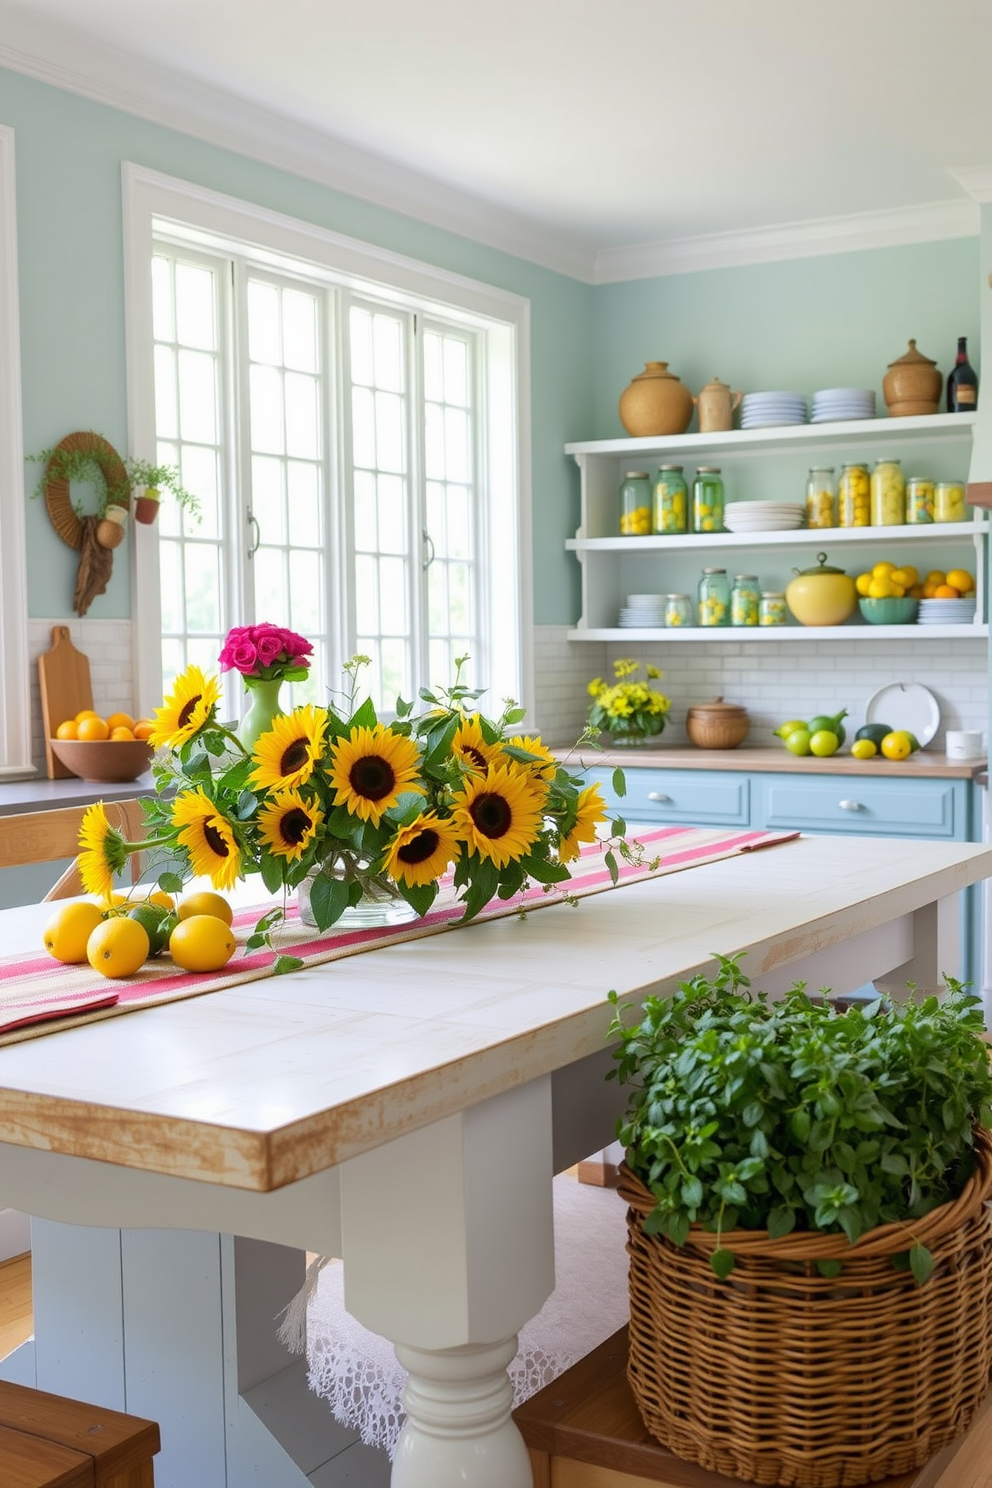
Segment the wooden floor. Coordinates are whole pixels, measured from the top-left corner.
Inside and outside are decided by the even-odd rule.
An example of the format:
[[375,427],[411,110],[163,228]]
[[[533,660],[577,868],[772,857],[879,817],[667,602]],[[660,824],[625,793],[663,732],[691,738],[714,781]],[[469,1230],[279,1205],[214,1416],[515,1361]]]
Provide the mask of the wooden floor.
[[33,1305],[31,1281],[31,1257],[28,1253],[0,1263],[0,1358],[4,1358],[33,1334]]

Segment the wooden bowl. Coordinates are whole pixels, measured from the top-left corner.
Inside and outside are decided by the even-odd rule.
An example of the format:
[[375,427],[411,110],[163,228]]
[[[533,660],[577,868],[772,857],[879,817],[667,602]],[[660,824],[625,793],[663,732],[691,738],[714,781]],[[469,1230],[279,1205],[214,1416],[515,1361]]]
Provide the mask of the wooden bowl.
[[686,729],[690,741],[697,747],[707,749],[730,749],[738,747],[749,734],[749,719],[746,709],[741,705],[724,703],[720,697],[711,703],[690,707],[687,712]]
[[84,780],[105,783],[129,782],[135,780],[148,770],[154,751],[149,742],[138,740],[109,740],[98,741],[60,740],[52,738],[50,742],[53,754],[75,775]]

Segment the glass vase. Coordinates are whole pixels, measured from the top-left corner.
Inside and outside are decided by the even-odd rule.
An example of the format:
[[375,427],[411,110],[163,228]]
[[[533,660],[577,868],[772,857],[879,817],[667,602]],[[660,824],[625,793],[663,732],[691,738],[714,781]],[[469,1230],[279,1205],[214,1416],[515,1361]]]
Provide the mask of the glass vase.
[[624,748],[647,747],[657,744],[660,740],[662,735],[661,730],[650,731],[652,732],[631,730],[616,734],[610,733],[610,748]]
[[240,742],[249,754],[253,751],[259,737],[270,729],[275,718],[284,714],[279,699],[282,679],[264,679],[245,676],[243,680],[249,696],[249,707],[239,725],[237,732]]
[[417,918],[416,911],[399,893],[394,884],[384,876],[371,874],[366,863],[337,860],[327,861],[301,881],[296,892],[301,923],[312,928],[318,928],[311,906],[311,894],[314,883],[321,874],[346,883],[357,879],[363,886],[362,897],[358,903],[345,909],[339,918],[328,928],[329,932],[398,925]]

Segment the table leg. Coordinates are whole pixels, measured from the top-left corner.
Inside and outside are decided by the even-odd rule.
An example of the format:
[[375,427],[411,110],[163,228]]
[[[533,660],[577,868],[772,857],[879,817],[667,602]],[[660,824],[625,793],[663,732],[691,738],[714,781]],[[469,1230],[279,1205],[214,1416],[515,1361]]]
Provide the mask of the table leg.
[[341,1166],[345,1306],[367,1327],[390,1339],[410,1377],[405,1396],[408,1415],[393,1465],[392,1488],[532,1488],[529,1457],[511,1416],[512,1392],[506,1369],[517,1349],[516,1331],[539,1310],[554,1286],[552,1176],[551,1081],[545,1077],[403,1137]]

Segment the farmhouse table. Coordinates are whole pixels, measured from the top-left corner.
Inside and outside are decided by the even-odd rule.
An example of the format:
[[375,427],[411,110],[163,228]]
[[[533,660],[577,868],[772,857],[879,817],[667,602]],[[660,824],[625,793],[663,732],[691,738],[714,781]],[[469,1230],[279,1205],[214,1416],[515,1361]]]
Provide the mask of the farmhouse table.
[[[520,1326],[538,1311],[553,1287],[552,1175],[610,1142],[624,1093],[606,1079],[609,988],[636,1004],[645,994],[669,992],[719,954],[741,952],[754,984],[777,996],[799,977],[842,993],[866,982],[935,987],[959,965],[957,893],[992,873],[992,847],[901,840],[809,837],[527,914],[488,922],[0,1048],[0,1197],[38,1219],[33,1228],[36,1336],[0,1373],[161,1422],[163,1449],[155,1467],[157,1488],[294,1488],[335,1482],[333,1455],[351,1440],[306,1389],[305,1370],[274,1339],[275,1318],[302,1279],[304,1250],[342,1257],[347,1310],[392,1342],[409,1376],[406,1424],[391,1471],[392,1488],[531,1488],[529,1458],[513,1422],[507,1372]],[[0,913],[0,952],[35,948],[50,905]]]

